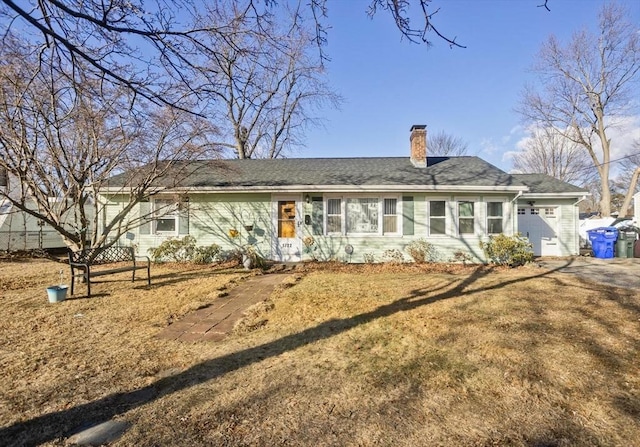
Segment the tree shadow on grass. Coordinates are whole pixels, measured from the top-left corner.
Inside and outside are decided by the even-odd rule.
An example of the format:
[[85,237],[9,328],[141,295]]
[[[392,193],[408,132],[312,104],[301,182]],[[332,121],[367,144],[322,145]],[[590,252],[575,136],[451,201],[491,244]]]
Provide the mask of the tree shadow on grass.
[[[246,273],[237,269],[236,270],[230,269],[211,271],[203,269],[189,271],[165,273],[160,275],[151,275],[151,285],[148,285],[146,276],[136,276],[135,281],[132,281],[130,275],[120,278],[92,279],[91,282],[92,287],[99,284],[107,284],[127,282],[132,284],[131,289],[136,290],[153,290],[165,286],[178,284],[196,279],[200,279],[204,276],[229,275],[229,274]],[[75,292],[73,296],[67,298],[68,300],[73,299],[87,299],[111,296],[112,294],[107,291],[99,293],[92,293],[90,297],[86,295],[80,295],[80,292]],[[86,283],[79,282],[76,286],[76,290],[79,288],[84,288],[86,294]]]
[[443,285],[438,290],[424,289],[414,290],[407,296],[371,311],[347,318],[328,320],[308,329],[253,347],[205,361],[173,376],[162,378],[143,388],[133,391],[116,393],[94,401],[63,410],[38,416],[26,421],[18,422],[0,429],[0,440],[9,441],[11,445],[37,445],[61,437],[70,436],[72,430],[89,420],[97,424],[105,421],[166,395],[181,391],[258,362],[334,336],[364,324],[402,312],[410,311],[442,300],[469,295],[480,292],[500,289],[514,283],[546,276],[566,266],[525,277],[521,277],[484,287],[470,288],[473,284],[493,271],[491,268],[478,267],[466,278],[450,290],[446,288],[452,283]]

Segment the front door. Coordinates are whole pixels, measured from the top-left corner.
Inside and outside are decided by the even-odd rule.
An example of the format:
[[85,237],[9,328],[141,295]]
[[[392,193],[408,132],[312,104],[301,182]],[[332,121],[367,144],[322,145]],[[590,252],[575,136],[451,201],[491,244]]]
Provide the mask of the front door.
[[301,239],[299,234],[300,220],[300,202],[293,198],[279,198],[274,201],[276,208],[274,213],[275,227],[277,232],[274,244],[274,258],[281,262],[297,262],[301,261]]

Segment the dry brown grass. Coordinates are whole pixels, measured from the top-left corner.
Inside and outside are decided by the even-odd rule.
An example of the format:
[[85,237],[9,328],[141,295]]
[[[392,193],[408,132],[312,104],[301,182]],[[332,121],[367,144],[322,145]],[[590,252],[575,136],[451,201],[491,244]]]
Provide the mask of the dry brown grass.
[[[253,308],[237,333],[221,343],[188,345],[153,338],[169,317],[215,297],[218,288],[236,275],[217,273],[205,268],[166,273],[166,284],[149,291],[131,288],[131,282],[108,282],[95,288],[113,291],[107,296],[49,305],[42,289],[56,279],[56,270],[43,261],[24,264],[0,264],[0,290],[3,305],[0,338],[3,383],[0,436],[9,434],[27,443],[64,444],[63,436],[84,422],[97,422],[110,417],[131,422],[131,428],[115,445],[380,446],[454,445],[467,446],[633,446],[640,440],[640,294],[633,290],[615,289],[534,268],[493,271],[484,267],[429,270],[421,267],[334,266],[330,272],[315,270],[275,292],[270,305]],[[157,267],[153,277],[165,275]]]

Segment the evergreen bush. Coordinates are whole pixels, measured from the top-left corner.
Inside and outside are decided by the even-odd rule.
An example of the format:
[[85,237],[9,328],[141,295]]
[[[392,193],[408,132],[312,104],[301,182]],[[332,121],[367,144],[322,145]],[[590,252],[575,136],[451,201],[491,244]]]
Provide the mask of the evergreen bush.
[[509,236],[502,234],[490,236],[488,242],[480,242],[480,246],[490,263],[498,265],[516,266],[523,265],[533,260],[533,246],[528,240],[519,234],[513,236]]

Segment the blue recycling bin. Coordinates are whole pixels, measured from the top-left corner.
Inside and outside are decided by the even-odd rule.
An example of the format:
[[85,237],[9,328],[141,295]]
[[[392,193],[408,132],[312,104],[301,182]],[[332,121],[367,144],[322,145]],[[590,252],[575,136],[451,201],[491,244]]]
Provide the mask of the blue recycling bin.
[[587,231],[588,236],[591,243],[593,252],[595,257],[603,259],[614,258],[614,249],[618,234],[617,228],[613,227],[600,227]]

